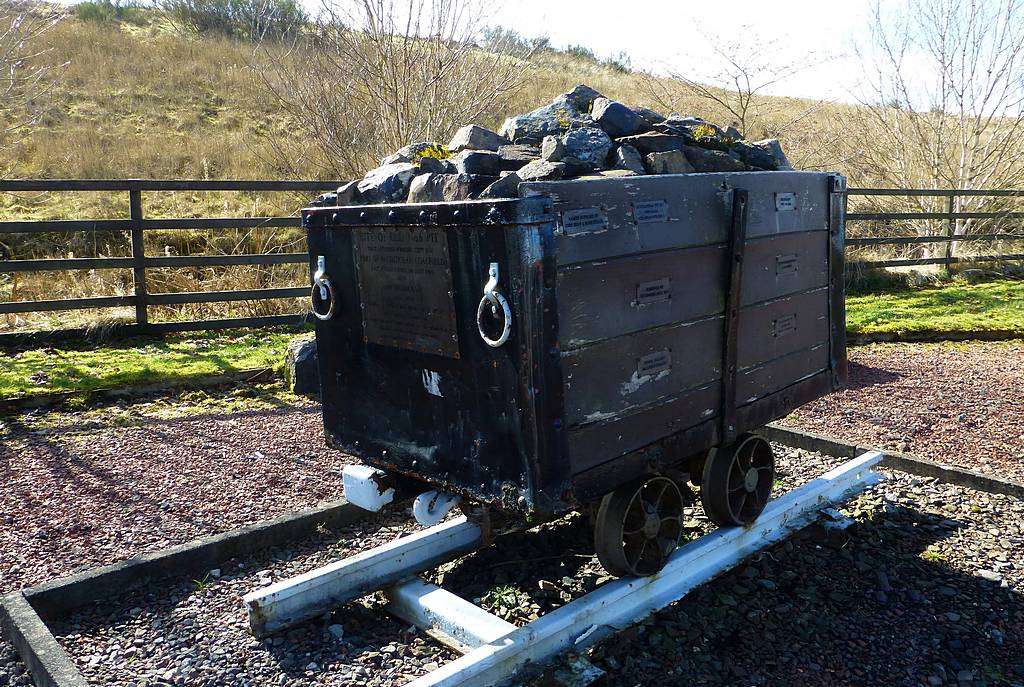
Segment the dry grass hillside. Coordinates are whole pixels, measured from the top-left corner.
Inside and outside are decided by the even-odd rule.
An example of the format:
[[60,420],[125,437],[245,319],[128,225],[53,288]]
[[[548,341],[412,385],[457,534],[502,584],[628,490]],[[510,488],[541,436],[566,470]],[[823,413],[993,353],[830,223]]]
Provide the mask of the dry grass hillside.
[[[14,176],[61,178],[149,177],[154,178],[276,178],[283,170],[267,143],[267,136],[287,139],[295,130],[253,79],[253,70],[261,67],[250,43],[215,37],[192,37],[173,30],[160,13],[146,10],[142,24],[82,21],[71,15],[43,37],[47,51],[43,58],[54,65],[66,64],[50,102],[33,103],[41,117],[30,136],[14,153]],[[640,75],[608,67],[591,60],[554,52],[542,52],[533,59],[527,85],[515,95],[512,113],[530,110],[581,81],[623,102],[665,109],[665,103],[655,100]],[[844,118],[855,114],[855,108],[824,104],[798,126],[781,134],[789,154],[799,166],[851,171],[842,150],[821,145],[834,139]],[[768,98],[776,115],[754,136],[775,134],[774,128],[815,106],[807,101]],[[726,115],[697,100],[684,98],[675,105],[679,111],[730,124]],[[493,112],[481,125],[498,126],[509,112]],[[309,169],[309,177],[316,177],[320,170]],[[440,139],[450,132],[437,132]]]

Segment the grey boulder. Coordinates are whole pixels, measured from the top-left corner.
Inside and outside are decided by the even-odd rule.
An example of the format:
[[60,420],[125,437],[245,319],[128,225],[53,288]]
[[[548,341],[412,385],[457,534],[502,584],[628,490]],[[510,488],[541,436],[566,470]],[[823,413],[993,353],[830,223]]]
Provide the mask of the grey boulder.
[[565,153],[565,147],[559,136],[549,135],[544,138],[541,145],[541,158],[548,161],[560,161]]
[[432,157],[421,157],[417,164],[417,174],[435,173],[436,174],[453,174],[457,173],[456,167],[447,159],[444,160]]
[[780,170],[792,171],[794,169],[787,158],[778,139],[767,139],[752,143],[753,146],[765,149],[770,150],[775,160],[776,164],[775,169]]
[[521,177],[515,172],[511,172],[501,176],[498,180],[491,184],[479,194],[479,198],[483,199],[506,198],[513,198],[518,197],[518,189],[519,185],[522,181]]
[[464,174],[442,174],[428,173],[416,177],[411,183],[407,202],[413,203],[455,201],[469,199],[479,186],[479,182],[472,175]]
[[336,204],[340,206],[355,204],[358,198],[358,180],[354,180],[346,183],[338,187],[336,191]]
[[617,146],[614,155],[614,164],[615,168],[633,171],[638,174],[645,174],[644,158],[636,148],[627,144]]
[[511,143],[506,137],[477,125],[468,125],[459,129],[447,146],[449,151],[454,154],[467,149],[497,151],[501,145]]
[[574,170],[592,170],[599,169],[604,166],[613,145],[611,138],[601,129],[593,127],[570,130],[560,138],[564,149],[560,160]]
[[593,125],[593,121],[589,114],[593,101],[601,95],[585,85],[578,85],[571,91],[559,96],[551,103],[526,114],[506,119],[499,133],[516,143],[539,145],[546,135],[557,135],[569,129]]
[[686,146],[683,151],[688,161],[697,172],[726,172],[745,171],[746,165],[740,160],[735,158],[724,152],[716,150],[711,150],[695,146]]
[[738,156],[744,163],[751,167],[764,170],[773,170],[777,169],[777,163],[775,155],[770,147],[752,144],[744,141],[740,141],[733,144],[731,148],[731,152]]
[[536,160],[521,168],[517,173],[522,182],[548,180],[557,180],[566,177],[566,165],[561,162],[554,162],[543,160]]
[[451,160],[459,174],[478,174],[496,176],[502,171],[502,159],[497,152],[474,150],[463,150]]
[[417,168],[414,164],[400,162],[381,166],[369,172],[363,179],[358,182],[357,187],[361,200],[370,203],[402,202],[406,199],[410,183],[416,174]]
[[597,124],[610,136],[616,138],[636,134],[641,127],[642,120],[635,112],[623,104],[604,97],[599,97],[594,100],[591,115]]
[[655,152],[666,152],[670,150],[682,150],[687,144],[686,139],[681,136],[652,132],[637,135],[619,138],[618,143],[635,147],[641,154],[646,155]]
[[295,394],[320,394],[320,385],[317,352],[315,335],[309,334],[296,337],[289,342],[286,354],[285,369],[286,379],[289,389]]
[[521,168],[527,164],[541,157],[541,149],[537,146],[521,144],[512,144],[500,146],[497,152],[502,161],[503,170],[511,171],[515,171]]
[[646,158],[647,165],[647,169],[650,174],[670,174],[691,173],[696,171],[689,161],[686,154],[680,150],[671,150],[664,152],[656,152],[648,154]]

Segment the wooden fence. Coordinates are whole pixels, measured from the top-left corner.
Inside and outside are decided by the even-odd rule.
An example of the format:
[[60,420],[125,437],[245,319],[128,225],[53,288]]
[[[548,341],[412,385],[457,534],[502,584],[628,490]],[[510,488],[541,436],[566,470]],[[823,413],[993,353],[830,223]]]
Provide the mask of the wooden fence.
[[[146,286],[146,269],[243,265],[253,266],[307,263],[308,253],[298,253],[165,256],[145,255],[144,236],[145,231],[163,230],[301,227],[299,216],[170,218],[148,219],[143,215],[143,192],[192,191],[305,192],[311,195],[336,188],[341,181],[252,181],[158,180],[0,180],[0,192],[123,192],[128,194],[129,217],[117,219],[89,219],[0,221],[0,233],[31,233],[97,231],[130,232],[131,255],[126,257],[0,260],[0,273],[126,268],[132,270],[134,293],[129,295],[7,302],[0,303],[0,314],[23,313],[134,306],[134,321],[119,328],[122,334],[157,333],[209,329],[297,324],[306,321],[306,314],[296,314],[150,323],[148,306],[191,304],[290,298],[308,296],[309,286],[218,291],[151,293]],[[0,334],[0,345],[7,340],[25,338],[21,332]],[[47,332],[48,339],[61,332]]]
[[[143,192],[188,191],[306,192],[311,195],[338,187],[342,181],[65,180],[0,180],[0,192],[127,192],[129,201],[129,217],[118,219],[96,219],[0,221],[0,234],[112,230],[130,233],[132,255],[125,257],[0,260],[0,272],[60,271],[123,268],[132,269],[134,293],[128,295],[6,302],[0,303],[0,314],[23,313],[134,306],[134,321],[123,325],[120,333],[161,333],[193,330],[295,324],[307,321],[306,313],[153,323],[149,321],[149,306],[294,298],[308,295],[309,286],[215,291],[156,293],[147,290],[146,270],[156,268],[249,265],[253,266],[307,263],[307,253],[164,256],[145,255],[143,235],[148,230],[300,227],[299,216],[170,218],[148,219],[143,215]],[[847,247],[946,244],[944,256],[932,257],[850,261],[850,268],[868,268],[1024,260],[1024,254],[995,254],[963,257],[952,254],[955,242],[966,239],[973,241],[1023,241],[1024,235],[1007,233],[960,235],[957,231],[959,221],[974,219],[1024,219],[1024,212],[957,212],[957,198],[983,196],[1024,197],[1024,190],[997,190],[887,189],[849,188],[847,197],[890,196],[919,197],[934,196],[946,198],[946,212],[849,212],[846,219],[851,223],[870,221],[945,220],[947,230],[939,235],[926,236],[914,235],[847,238]],[[25,339],[26,333],[0,333],[0,344]],[[70,329],[62,332],[47,332],[47,338],[73,333]]]
[[969,220],[1024,220],[1024,212],[1016,211],[992,212],[957,210],[957,199],[971,197],[1005,197],[1024,198],[1024,190],[981,190],[848,188],[847,197],[887,196],[892,197],[940,197],[946,200],[944,212],[847,212],[846,222],[938,220],[945,222],[945,232],[936,235],[886,236],[858,238],[847,236],[846,247],[881,246],[900,246],[945,244],[943,256],[874,260],[848,260],[848,268],[877,268],[932,265],[952,265],[966,262],[980,263],[1024,260],[1024,253],[1002,253],[962,256],[954,255],[953,247],[959,241],[985,242],[1000,241],[1024,241],[1024,234],[1001,232],[964,234],[958,231],[959,222]]

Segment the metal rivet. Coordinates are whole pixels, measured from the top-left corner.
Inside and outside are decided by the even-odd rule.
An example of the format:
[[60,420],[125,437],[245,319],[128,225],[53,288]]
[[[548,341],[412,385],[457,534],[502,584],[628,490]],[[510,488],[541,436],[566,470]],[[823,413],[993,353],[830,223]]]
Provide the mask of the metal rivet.
[[361,220],[365,220],[367,218],[367,214],[366,211],[362,211],[359,216]]
[[336,212],[334,213],[332,213],[332,218],[331,216],[332,222],[337,222],[339,218],[339,214]]

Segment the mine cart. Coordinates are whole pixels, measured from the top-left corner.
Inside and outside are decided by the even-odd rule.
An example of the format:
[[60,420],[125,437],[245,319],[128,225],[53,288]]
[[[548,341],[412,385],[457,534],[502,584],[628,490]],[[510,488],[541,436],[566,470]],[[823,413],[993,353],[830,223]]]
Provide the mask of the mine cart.
[[718,525],[749,525],[765,507],[775,478],[772,448],[753,431],[844,385],[846,373],[843,279],[844,179],[836,174],[800,172],[745,172],[583,179],[522,184],[519,199],[313,208],[303,211],[313,269],[312,295],[327,442],[385,473],[415,479],[442,496],[535,522],[575,509],[594,512],[596,549],[604,566],[615,575],[642,575],[658,571],[678,542],[689,482],[698,486],[705,513]]

